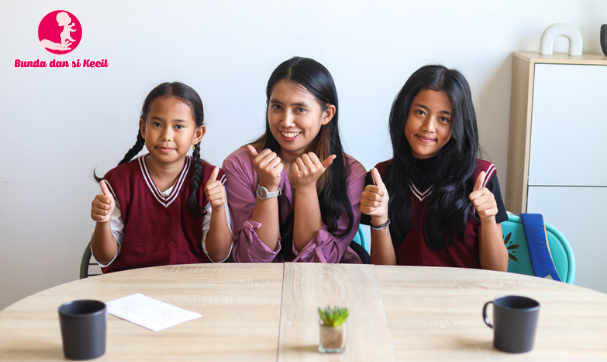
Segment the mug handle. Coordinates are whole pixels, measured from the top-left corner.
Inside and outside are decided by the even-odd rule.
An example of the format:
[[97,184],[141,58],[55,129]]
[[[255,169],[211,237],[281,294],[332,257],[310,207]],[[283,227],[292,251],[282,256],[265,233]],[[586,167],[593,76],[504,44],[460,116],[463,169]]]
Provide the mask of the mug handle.
[[493,329],[493,325],[489,320],[487,316],[487,308],[489,304],[493,304],[493,301],[490,301],[484,304],[482,315],[483,313],[483,318],[486,325]]

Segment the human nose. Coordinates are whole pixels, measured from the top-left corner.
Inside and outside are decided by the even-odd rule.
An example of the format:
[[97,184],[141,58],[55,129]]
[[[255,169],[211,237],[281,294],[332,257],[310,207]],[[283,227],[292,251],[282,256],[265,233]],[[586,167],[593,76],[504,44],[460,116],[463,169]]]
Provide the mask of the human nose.
[[283,126],[283,127],[288,128],[295,126],[294,118],[294,114],[290,110],[286,110],[288,111],[284,112],[283,117],[281,122]]
[[172,139],[172,128],[170,127],[165,127],[162,132],[161,135],[161,140],[164,141],[171,141]]
[[423,124],[423,129],[428,132],[431,133],[435,132],[436,128],[436,124],[437,120],[436,117],[432,116],[428,116],[430,117],[426,117]]

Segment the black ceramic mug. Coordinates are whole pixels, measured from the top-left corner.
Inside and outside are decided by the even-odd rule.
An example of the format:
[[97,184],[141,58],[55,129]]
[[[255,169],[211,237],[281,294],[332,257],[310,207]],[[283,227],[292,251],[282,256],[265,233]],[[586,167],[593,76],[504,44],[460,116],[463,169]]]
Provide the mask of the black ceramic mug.
[[[502,296],[486,303],[483,308],[483,317],[486,324],[494,330],[494,347],[500,351],[512,353],[521,353],[531,351],[533,348],[540,306],[539,302],[533,299],[521,296]],[[487,316],[487,309],[489,304],[493,304],[493,323],[492,325]]]
[[105,353],[106,339],[107,309],[105,303],[93,300],[78,300],[62,304],[58,309],[63,343],[64,356],[69,359],[78,360],[92,359],[99,357]]

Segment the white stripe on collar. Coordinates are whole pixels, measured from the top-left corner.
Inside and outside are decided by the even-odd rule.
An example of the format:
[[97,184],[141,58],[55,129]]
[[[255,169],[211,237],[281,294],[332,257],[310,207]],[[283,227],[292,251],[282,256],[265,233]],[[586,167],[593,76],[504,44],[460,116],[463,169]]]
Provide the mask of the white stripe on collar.
[[412,181],[410,181],[409,186],[409,187],[412,192],[419,200],[419,201],[423,201],[426,198],[432,193],[432,189],[433,185],[430,185],[423,193],[419,191]]
[[495,173],[496,169],[497,168],[493,165],[495,164],[491,164],[487,170],[486,173],[485,179],[483,185],[483,187],[486,187],[493,173]]
[[160,191],[154,183],[152,178],[148,171],[145,159],[151,155],[147,154],[141,156],[137,158],[139,165],[145,181],[149,189],[152,193],[158,202],[166,208],[176,199],[182,187],[190,167],[191,160],[191,156],[186,156],[184,166],[171,190],[170,194],[165,197]]

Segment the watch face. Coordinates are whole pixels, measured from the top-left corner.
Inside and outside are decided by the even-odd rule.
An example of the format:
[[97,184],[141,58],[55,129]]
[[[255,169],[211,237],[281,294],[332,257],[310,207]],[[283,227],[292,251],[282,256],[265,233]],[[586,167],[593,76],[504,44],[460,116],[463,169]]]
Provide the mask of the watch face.
[[261,200],[265,200],[267,197],[267,189],[265,187],[261,187],[261,186],[257,188],[257,195]]

